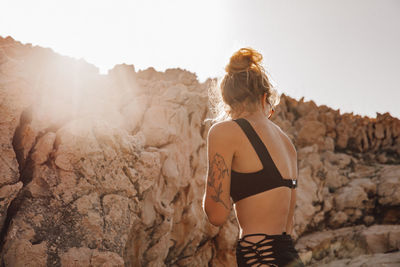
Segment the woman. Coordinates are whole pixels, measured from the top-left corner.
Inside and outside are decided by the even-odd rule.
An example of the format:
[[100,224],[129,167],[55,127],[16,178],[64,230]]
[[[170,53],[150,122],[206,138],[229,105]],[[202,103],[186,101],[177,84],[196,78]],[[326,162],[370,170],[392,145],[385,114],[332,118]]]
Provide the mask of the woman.
[[210,222],[217,226],[224,224],[230,212],[232,198],[234,208],[240,229],[240,235],[237,243],[236,254],[238,266],[304,266],[294,248],[290,234],[293,227],[293,217],[296,198],[297,174],[297,156],[295,148],[289,139],[276,124],[269,120],[279,99],[261,65],[262,55],[253,49],[249,48],[243,48],[234,53],[225,69],[227,72],[220,86],[223,101],[227,109],[227,113],[231,119],[214,124],[210,129],[208,135],[208,173],[203,206]]

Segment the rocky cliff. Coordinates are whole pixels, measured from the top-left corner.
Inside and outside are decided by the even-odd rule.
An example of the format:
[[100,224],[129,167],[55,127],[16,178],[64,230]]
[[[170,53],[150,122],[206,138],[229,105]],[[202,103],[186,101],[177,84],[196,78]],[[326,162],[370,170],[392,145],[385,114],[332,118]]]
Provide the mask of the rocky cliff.
[[[169,69],[161,73],[151,68],[137,72],[132,65],[117,65],[106,75],[100,75],[97,68],[83,61],[58,55],[51,50],[17,42],[10,37],[0,39],[0,226],[1,266],[234,266],[234,247],[238,231],[233,213],[223,227],[214,227],[207,222],[201,206],[206,168],[206,147],[205,138],[210,124],[203,121],[209,116],[207,91],[214,81],[198,82],[195,74],[179,69]],[[378,114],[375,119],[347,114],[303,100],[298,101],[284,95],[273,119],[291,138],[298,149],[299,183],[294,235],[296,246],[305,262],[310,265],[325,266],[373,266],[383,263],[397,265],[400,261],[400,121],[389,114]]]

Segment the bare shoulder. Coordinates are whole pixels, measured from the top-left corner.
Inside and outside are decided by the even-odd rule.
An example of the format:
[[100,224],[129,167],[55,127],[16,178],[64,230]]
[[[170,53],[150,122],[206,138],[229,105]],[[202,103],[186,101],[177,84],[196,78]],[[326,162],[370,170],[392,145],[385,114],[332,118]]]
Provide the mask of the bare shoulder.
[[221,121],[223,122],[219,122],[212,125],[209,130],[209,136],[222,137],[228,139],[234,139],[236,136],[236,134],[235,134],[238,129],[238,124],[233,121]]
[[283,135],[287,138],[289,139],[289,138],[285,132],[280,128],[280,126],[275,123],[271,121],[271,123],[278,132]]
[[292,153],[295,153],[293,154],[297,155],[297,152],[295,147],[288,135],[275,123],[271,121],[271,122],[274,127],[283,138],[285,141],[285,143],[287,143],[291,149]]

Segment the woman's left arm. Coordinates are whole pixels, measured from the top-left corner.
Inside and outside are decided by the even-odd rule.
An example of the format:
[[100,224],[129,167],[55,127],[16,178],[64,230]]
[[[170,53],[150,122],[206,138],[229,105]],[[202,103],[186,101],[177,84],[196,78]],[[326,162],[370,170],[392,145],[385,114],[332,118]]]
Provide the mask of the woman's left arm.
[[209,130],[207,144],[207,153],[208,169],[206,183],[205,193],[203,201],[203,208],[210,222],[214,225],[219,226],[224,224],[229,215],[231,208],[230,191],[231,167],[234,151],[234,140],[230,135],[231,131],[229,122],[224,122],[213,125]]

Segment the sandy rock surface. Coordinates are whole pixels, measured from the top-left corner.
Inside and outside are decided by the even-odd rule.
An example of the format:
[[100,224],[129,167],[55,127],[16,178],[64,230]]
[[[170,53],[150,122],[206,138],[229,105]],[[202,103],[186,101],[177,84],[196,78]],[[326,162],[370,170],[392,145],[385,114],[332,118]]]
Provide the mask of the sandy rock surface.
[[[57,55],[50,49],[21,44],[10,38],[0,38],[0,217],[1,237],[0,266],[150,266],[235,266],[234,246],[239,233],[233,211],[223,227],[214,227],[207,220],[201,206],[206,170],[206,136],[211,123],[203,121],[209,116],[207,91],[214,81],[199,83],[195,74],[181,69],[170,69],[160,73],[151,68],[138,72],[132,65],[118,64],[106,75],[99,74],[97,68],[83,61]],[[389,114],[378,114],[375,119],[341,113],[328,107],[283,96],[272,120],[293,140],[298,152],[299,183],[293,236],[304,263],[315,266],[370,266],[399,263],[400,173],[400,121]]]

